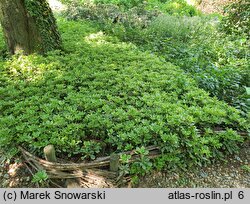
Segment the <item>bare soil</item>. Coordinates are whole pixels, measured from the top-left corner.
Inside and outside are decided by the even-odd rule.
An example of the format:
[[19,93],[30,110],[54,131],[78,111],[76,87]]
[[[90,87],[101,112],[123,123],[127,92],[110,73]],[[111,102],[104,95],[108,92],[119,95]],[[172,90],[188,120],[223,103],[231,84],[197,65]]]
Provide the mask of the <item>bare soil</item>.
[[158,187],[167,188],[229,188],[250,188],[250,145],[246,144],[241,150],[240,154],[232,157],[228,157],[224,162],[220,161],[210,165],[206,167],[192,169],[192,171],[161,172],[156,172],[151,175],[142,178],[138,186],[142,188],[146,187],[149,188],[160,188]]

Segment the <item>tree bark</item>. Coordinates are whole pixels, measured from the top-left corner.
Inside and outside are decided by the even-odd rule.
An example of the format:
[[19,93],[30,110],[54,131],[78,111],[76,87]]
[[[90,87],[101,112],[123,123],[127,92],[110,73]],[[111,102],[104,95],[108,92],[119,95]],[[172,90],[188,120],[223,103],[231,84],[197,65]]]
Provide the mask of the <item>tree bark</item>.
[[55,19],[51,10],[46,0],[0,0],[0,19],[6,41],[8,47],[11,54],[15,54],[21,50],[26,54],[30,54],[35,52],[42,53],[55,49],[61,49],[61,39],[57,28]]

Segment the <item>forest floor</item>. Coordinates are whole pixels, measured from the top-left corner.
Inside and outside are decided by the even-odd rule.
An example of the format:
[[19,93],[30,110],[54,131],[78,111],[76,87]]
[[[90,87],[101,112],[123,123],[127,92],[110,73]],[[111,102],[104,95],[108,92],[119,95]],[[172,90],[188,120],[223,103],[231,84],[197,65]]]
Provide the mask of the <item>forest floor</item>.
[[239,154],[239,155],[233,157],[229,157],[223,162],[219,161],[206,167],[196,168],[191,171],[165,172],[157,172],[140,180],[138,187],[145,188],[199,188],[250,188],[250,144],[246,144]]
[[[205,167],[193,168],[192,171],[185,171],[179,170],[168,172],[155,172],[140,178],[138,185],[132,186],[129,182],[125,187],[155,188],[193,188],[197,187],[202,188],[250,188],[250,143],[243,145],[239,154],[232,157],[227,157],[224,162],[220,161]],[[0,188],[17,188],[24,187],[28,188],[37,187],[42,187],[32,182],[32,175],[24,163],[20,162],[2,162],[0,157]]]
[[[241,148],[240,154],[232,157],[228,157],[224,162],[217,162],[206,167],[201,167],[197,168],[192,171],[184,171],[178,170],[174,172],[155,172],[140,179],[139,184],[135,187],[147,188],[161,188],[165,187],[172,188],[188,187],[233,188],[250,188],[250,144],[248,143]],[[32,182],[32,174],[22,161],[13,161],[5,162],[0,156],[0,188],[13,187],[39,187],[38,185]],[[222,6],[226,4],[230,0],[218,0],[220,1],[203,0],[199,7],[202,12],[207,13],[222,12]],[[53,10],[59,11],[65,8],[58,0],[49,0],[50,3]],[[132,187],[129,183],[127,187]]]

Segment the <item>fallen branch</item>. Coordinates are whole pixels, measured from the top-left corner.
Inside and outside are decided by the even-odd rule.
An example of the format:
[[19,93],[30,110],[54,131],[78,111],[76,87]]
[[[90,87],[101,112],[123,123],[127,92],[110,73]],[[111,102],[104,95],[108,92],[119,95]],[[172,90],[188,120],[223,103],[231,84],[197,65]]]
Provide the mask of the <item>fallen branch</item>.
[[[110,165],[110,160],[109,162],[110,156],[102,158],[100,158],[93,162],[85,163],[87,162],[81,163],[66,163],[50,162],[39,158],[33,155],[20,146],[19,148],[24,155],[27,155],[25,156],[30,158],[28,159],[32,161],[35,163],[40,163],[38,164],[42,166],[47,170],[51,170],[49,169],[65,171],[81,169],[90,169],[108,166]],[[147,150],[151,151],[148,156],[148,158],[154,158],[160,155],[159,149],[158,147],[150,146]],[[118,155],[123,154],[130,154],[135,157],[131,158],[129,162],[132,162],[138,159],[140,156],[135,154],[134,151],[132,151],[130,152],[121,153]]]

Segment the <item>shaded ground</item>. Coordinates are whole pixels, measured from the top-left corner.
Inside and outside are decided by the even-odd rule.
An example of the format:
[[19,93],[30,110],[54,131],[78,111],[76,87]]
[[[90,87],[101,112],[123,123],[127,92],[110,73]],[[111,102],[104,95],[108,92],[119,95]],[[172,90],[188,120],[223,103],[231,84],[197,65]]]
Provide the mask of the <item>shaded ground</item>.
[[33,185],[31,183],[31,178],[29,173],[28,170],[25,169],[22,163],[10,162],[5,162],[1,161],[0,166],[0,188],[13,187],[33,187]]
[[154,174],[146,177],[140,181],[139,187],[144,188],[142,187],[157,188],[161,187],[176,188],[187,187],[192,188],[196,187],[209,188],[250,188],[250,145],[248,144],[241,150],[240,154],[232,158],[228,158],[225,163],[221,162],[202,168],[197,168],[192,171],[184,172],[173,172],[169,173],[165,172],[160,173],[160,172]]
[[[147,188],[173,188],[188,187],[192,188],[194,187],[217,188],[250,188],[250,145],[248,142],[241,150],[240,154],[236,156],[227,158],[226,163],[222,162],[217,163],[206,167],[194,169],[193,171],[189,171],[185,172],[181,171],[171,172],[155,172],[140,179],[139,184],[134,187]],[[15,162],[1,162],[0,169],[0,187],[16,187],[41,187],[41,185],[38,185],[31,182],[32,178],[31,172],[27,168],[22,162],[17,163]],[[131,184],[127,184],[129,185],[125,187],[131,187]]]

